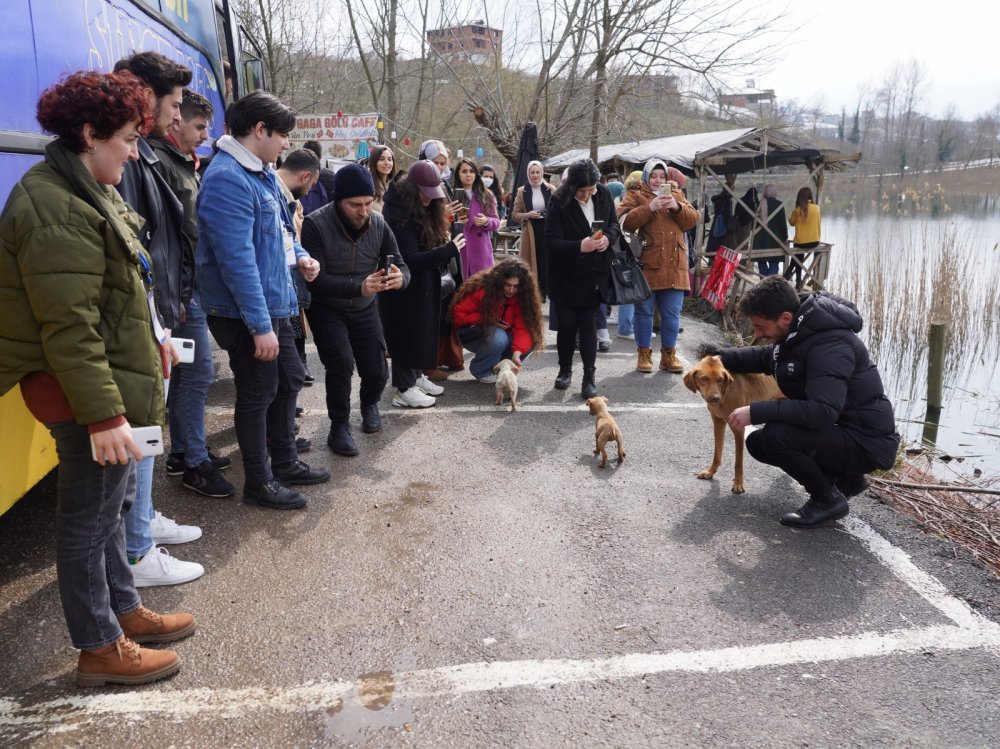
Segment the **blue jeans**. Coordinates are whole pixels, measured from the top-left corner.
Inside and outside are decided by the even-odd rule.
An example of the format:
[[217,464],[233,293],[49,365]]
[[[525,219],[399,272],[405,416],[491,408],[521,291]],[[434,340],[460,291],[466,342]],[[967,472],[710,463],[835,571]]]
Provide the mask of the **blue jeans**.
[[121,465],[106,464],[103,468],[93,460],[89,433],[86,427],[70,420],[46,424],[55,441],[59,461],[56,530],[56,564],[60,596],[73,647],[80,649],[96,649],[116,641],[123,634],[115,615],[127,613],[137,608],[141,601],[135,589],[125,549],[125,537],[121,514],[135,490],[136,474],[134,461]]
[[634,326],[635,304],[624,304],[617,306],[617,331],[619,334],[630,335],[634,333]]
[[204,415],[209,389],[214,380],[215,374],[206,316],[196,296],[185,305],[186,321],[172,331],[173,337],[190,339],[195,342],[194,361],[187,364],[179,364],[174,367],[171,374],[168,404],[170,443],[170,453],[184,453],[186,467],[195,468],[209,458],[205,442],[205,424]]
[[635,308],[634,328],[637,347],[648,348],[651,344],[654,308],[654,302],[660,313],[660,331],[662,348],[675,348],[680,325],[680,317],[685,291],[677,289],[654,290],[650,297],[643,301],[636,303]]
[[759,274],[762,276],[766,276],[777,275],[780,270],[780,259],[774,259],[772,260],[760,260],[756,261],[758,266]]
[[136,471],[136,492],[131,498],[131,507],[126,510],[123,518],[128,556],[134,559],[142,557],[152,549],[153,541],[150,527],[154,513],[151,493],[152,489],[155,457],[150,456],[142,459],[138,464]]
[[[464,347],[475,354],[469,365],[470,373],[478,379],[493,374],[492,368],[502,360],[512,356],[512,332],[498,328],[492,328],[483,336],[463,344]],[[527,359],[529,352],[522,352],[522,362]]]

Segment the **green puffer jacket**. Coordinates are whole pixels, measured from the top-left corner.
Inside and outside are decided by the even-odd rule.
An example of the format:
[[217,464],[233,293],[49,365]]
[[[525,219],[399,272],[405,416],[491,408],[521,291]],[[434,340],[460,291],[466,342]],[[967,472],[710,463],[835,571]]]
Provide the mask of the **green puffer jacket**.
[[79,424],[89,424],[124,414],[132,426],[162,425],[164,413],[163,382],[159,351],[152,330],[138,252],[143,252],[134,232],[140,221],[111,187],[98,184],[76,155],[56,141],[47,146],[45,160],[31,168],[13,189],[0,217],[0,395],[7,392],[29,373],[42,370],[56,377]]

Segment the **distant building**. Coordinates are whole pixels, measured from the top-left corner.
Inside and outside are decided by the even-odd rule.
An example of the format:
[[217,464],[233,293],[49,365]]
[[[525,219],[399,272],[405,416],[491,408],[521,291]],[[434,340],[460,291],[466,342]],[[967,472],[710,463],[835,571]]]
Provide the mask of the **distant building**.
[[731,113],[735,110],[748,110],[753,112],[768,111],[774,106],[776,99],[774,89],[760,89],[755,87],[754,79],[748,79],[746,89],[739,91],[719,95],[718,100],[720,115],[728,112]]
[[450,62],[459,63],[465,62],[477,65],[502,64],[502,30],[489,27],[484,21],[478,20],[461,25],[429,30],[427,32],[427,40],[433,50],[439,55]]

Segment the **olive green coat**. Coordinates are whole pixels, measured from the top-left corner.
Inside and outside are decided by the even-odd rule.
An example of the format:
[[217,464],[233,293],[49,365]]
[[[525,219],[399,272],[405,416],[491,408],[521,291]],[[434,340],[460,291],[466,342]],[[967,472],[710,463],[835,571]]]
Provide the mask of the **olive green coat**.
[[163,423],[163,378],[158,346],[153,335],[139,255],[141,247],[133,232],[140,220],[111,187],[97,183],[77,156],[56,141],[47,146],[45,160],[31,168],[13,189],[0,217],[0,394],[6,393],[26,375],[39,370],[52,374],[58,381],[79,424],[87,424],[123,415],[136,427]]

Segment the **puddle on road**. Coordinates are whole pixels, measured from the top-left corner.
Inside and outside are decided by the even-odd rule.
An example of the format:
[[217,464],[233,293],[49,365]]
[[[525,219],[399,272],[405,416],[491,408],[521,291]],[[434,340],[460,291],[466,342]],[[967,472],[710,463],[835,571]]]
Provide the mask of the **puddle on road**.
[[337,738],[352,746],[362,746],[369,741],[374,730],[389,728],[409,730],[413,719],[413,706],[393,698],[396,686],[393,672],[387,670],[362,675],[350,692],[327,709],[326,727],[324,734],[326,738]]

